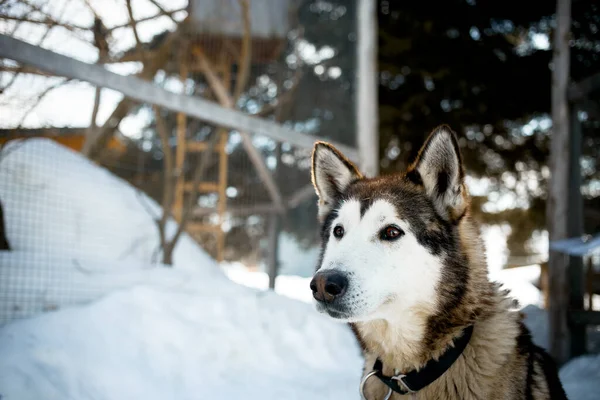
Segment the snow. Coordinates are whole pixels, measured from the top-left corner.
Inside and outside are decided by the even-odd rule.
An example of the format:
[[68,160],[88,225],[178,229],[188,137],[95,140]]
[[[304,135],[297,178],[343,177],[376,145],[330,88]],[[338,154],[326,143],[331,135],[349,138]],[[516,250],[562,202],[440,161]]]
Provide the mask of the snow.
[[[310,286],[311,277],[306,278],[294,275],[277,275],[275,282],[275,292],[282,295],[311,304],[313,298]],[[249,270],[240,263],[223,263],[222,267],[227,276],[233,281],[242,285],[257,289],[266,290],[268,289],[269,278],[267,273],[258,271],[254,272]]]
[[[14,319],[32,316],[45,311],[56,310],[76,304],[88,303],[116,290],[128,288],[141,284],[145,284],[168,289],[183,289],[198,283],[192,283],[189,276],[192,272],[185,269],[177,269],[177,273],[163,266],[119,261],[108,261],[103,259],[82,257],[74,258],[55,254],[35,253],[19,251],[0,252],[0,324]],[[195,275],[201,274],[205,280],[216,281],[227,281],[226,277],[216,268],[197,268]]]
[[360,377],[362,363],[358,348],[349,329],[344,325],[331,322],[313,311],[309,305],[268,292],[262,292],[220,280],[208,283],[202,276],[185,276],[194,283],[177,289],[144,285],[113,293],[89,305],[71,308],[12,323],[0,329],[0,393],[8,399],[63,399],[67,398],[104,400],[132,398],[159,399],[243,398],[248,399],[358,399],[356,387]]
[[[4,210],[7,236],[13,251],[0,254],[0,288],[3,294],[0,300],[0,324],[15,318],[33,315],[37,312],[92,300],[115,289],[122,288],[164,274],[160,272],[145,272],[160,259],[157,228],[153,218],[160,214],[160,207],[151,199],[108,171],[95,165],[80,154],[47,139],[31,139],[10,144],[4,149],[0,161],[0,197]],[[188,236],[183,234],[174,251],[174,268],[192,271],[200,270],[207,275],[224,275],[215,262]],[[177,227],[171,220],[167,227],[171,234]]]
[[[76,258],[80,257],[97,258],[109,261],[133,261],[146,264],[155,263],[158,246],[157,229],[153,218],[159,215],[160,207],[152,200],[121,179],[116,177],[106,170],[97,166],[79,154],[48,139],[36,138],[7,145],[0,163],[0,197],[4,207],[7,229],[7,236],[13,249],[32,253],[43,252]],[[182,235],[174,254],[174,265],[180,268],[196,269],[198,265],[217,267],[214,261],[186,235]],[[177,226],[172,221],[167,228],[172,233]]]
[[597,400],[599,395],[600,387],[600,355],[596,354],[594,355],[586,355],[572,360],[563,366],[560,372],[560,378],[567,393],[569,399],[574,400]]

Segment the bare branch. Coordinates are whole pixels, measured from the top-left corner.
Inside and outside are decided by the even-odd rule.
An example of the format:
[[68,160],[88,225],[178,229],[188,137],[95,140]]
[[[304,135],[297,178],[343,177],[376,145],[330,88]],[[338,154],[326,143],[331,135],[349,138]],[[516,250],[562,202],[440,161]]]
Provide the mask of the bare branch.
[[[82,152],[87,156],[92,159],[97,157],[104,144],[108,141],[123,118],[128,114],[130,109],[134,102],[125,97],[117,106],[111,115],[106,121],[103,126],[98,129],[94,137],[85,143]],[[177,31],[168,35],[161,46],[144,65],[143,69],[137,76],[142,79],[147,80],[151,80],[159,69],[167,62],[168,55],[171,49],[171,45],[178,35]]]
[[131,25],[136,42],[136,47],[139,52],[141,52],[143,62],[144,60],[145,62],[145,57],[146,55],[142,48],[142,43],[139,36],[137,28],[137,23],[134,18],[133,13],[131,2],[131,0],[126,0],[126,4],[128,12],[130,24]]
[[[166,237],[166,225],[171,215],[174,198],[174,154],[170,147],[168,130],[165,122],[161,114],[158,106],[153,106],[156,124],[156,129],[160,139],[164,158],[163,159],[164,170],[163,177],[162,217],[156,220],[157,226],[159,231],[160,243],[164,256],[171,253],[166,251],[168,245]],[[167,264],[169,260],[163,260]]]
[[[10,80],[4,87],[0,88],[0,93],[4,92],[12,86],[18,77],[20,73],[27,69],[33,69],[26,66],[20,66],[18,71],[17,69],[13,75]],[[48,26],[42,37],[38,41],[36,45],[41,46],[48,36],[53,27],[54,26]],[[71,2],[67,0],[64,4],[60,12],[60,19],[63,16],[68,4]],[[11,34],[12,36],[15,33],[19,27],[18,23],[12,31]],[[28,16],[29,12],[24,15]]]
[[25,22],[29,23],[36,24],[46,25],[50,27],[54,27],[59,26],[71,31],[82,31],[89,30],[90,28],[69,23],[69,24],[59,22],[46,14],[44,19],[34,19],[29,17],[23,16],[0,15],[0,19],[17,21],[18,22]]
[[92,136],[94,135],[97,128],[97,116],[99,111],[99,107],[101,99],[101,88],[96,86],[95,90],[94,101],[91,118],[90,123],[89,132],[88,130],[87,136]]
[[84,0],[84,2],[89,9],[92,13],[94,15],[95,19],[101,19],[99,15],[96,11],[92,5],[89,0]]
[[[171,18],[175,14],[183,11],[187,11],[187,8],[181,8],[176,10],[160,12],[152,16],[141,18],[135,21],[137,24],[158,18],[162,16],[167,16]],[[111,32],[118,29],[130,27],[131,26],[131,22],[129,20],[129,22],[108,28],[108,31]]]
[[175,13],[173,12],[169,12],[164,9],[162,5],[155,0],[149,0],[160,12],[160,14],[168,17],[176,24],[178,24],[178,21],[174,19],[173,14]]

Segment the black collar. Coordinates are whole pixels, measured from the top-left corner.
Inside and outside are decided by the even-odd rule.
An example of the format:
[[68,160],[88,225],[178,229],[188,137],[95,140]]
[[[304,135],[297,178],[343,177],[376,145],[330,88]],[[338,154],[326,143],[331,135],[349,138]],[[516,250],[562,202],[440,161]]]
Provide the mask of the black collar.
[[437,361],[432,359],[429,360],[424,367],[419,370],[414,370],[405,374],[401,374],[391,377],[386,376],[382,374],[383,364],[378,358],[373,367],[374,375],[376,376],[393,391],[402,394],[406,394],[419,391],[433,382],[445,373],[460,356],[469,342],[473,331],[473,326],[471,325],[463,330],[463,335],[454,341],[454,346],[449,348]]

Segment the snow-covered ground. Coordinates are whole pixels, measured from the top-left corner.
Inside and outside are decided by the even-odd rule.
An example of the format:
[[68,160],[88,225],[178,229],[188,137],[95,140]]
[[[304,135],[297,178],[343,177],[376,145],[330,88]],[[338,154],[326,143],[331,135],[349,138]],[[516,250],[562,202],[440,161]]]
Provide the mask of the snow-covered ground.
[[[358,399],[357,385],[362,367],[359,349],[346,325],[333,323],[312,310],[309,278],[286,275],[278,277],[275,293],[265,290],[268,280],[265,273],[249,272],[240,265],[228,264],[221,269],[186,235],[175,250],[175,268],[165,268],[156,262],[157,237],[152,214],[158,214],[160,207],[124,182],[72,152],[46,140],[30,140],[0,160],[0,198],[4,206],[9,239],[14,251],[0,253],[0,323],[10,321],[0,328],[0,397],[4,399],[48,399],[109,400],[134,398],[155,399]],[[520,301],[537,344],[547,347],[547,314],[538,307],[543,300],[533,284],[539,276],[539,267],[491,272],[491,277],[504,283]],[[599,357],[589,356],[571,361],[560,373],[571,399],[590,400],[600,391]]]
[[275,294],[242,287],[230,282],[206,282],[203,277],[186,276],[195,286],[165,288],[160,286],[142,285],[116,292],[86,306],[75,307],[12,323],[0,330],[0,393],[7,399],[88,399],[103,400],[126,399],[305,399],[358,399],[356,384],[360,378],[361,362],[359,351],[349,330],[343,325],[330,322],[311,310],[310,306]]

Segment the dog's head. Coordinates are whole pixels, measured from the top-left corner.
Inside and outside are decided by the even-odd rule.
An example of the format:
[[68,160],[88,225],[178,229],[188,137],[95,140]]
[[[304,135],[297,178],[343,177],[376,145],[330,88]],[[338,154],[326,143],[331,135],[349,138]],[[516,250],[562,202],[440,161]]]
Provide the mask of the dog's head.
[[463,253],[458,226],[468,210],[469,199],[464,182],[464,174],[460,152],[455,135],[447,126],[440,126],[429,136],[414,162],[405,173],[373,178],[365,178],[354,165],[332,146],[319,141],[314,147],[312,165],[312,180],[319,198],[319,219],[321,223],[322,248],[320,261],[311,285],[317,309],[338,320],[353,322],[392,318],[394,314],[430,316],[439,309],[441,295],[445,301],[460,301],[469,274],[462,259]]

